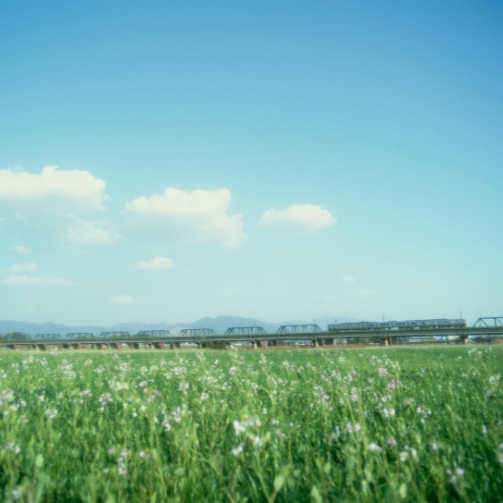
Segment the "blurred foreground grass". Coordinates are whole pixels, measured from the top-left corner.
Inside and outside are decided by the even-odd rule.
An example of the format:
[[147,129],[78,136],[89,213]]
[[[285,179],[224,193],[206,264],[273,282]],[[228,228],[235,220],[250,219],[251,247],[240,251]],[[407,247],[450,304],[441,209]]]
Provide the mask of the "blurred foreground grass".
[[503,346],[455,347],[249,351],[106,351],[40,353],[16,351],[0,353],[0,497],[1,501],[142,501],[285,501],[502,501],[503,495]]

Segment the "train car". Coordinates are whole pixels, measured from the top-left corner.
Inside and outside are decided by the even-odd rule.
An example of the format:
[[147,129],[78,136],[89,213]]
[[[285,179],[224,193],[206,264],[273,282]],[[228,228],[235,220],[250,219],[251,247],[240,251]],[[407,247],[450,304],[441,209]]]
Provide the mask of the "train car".
[[190,337],[195,336],[205,336],[214,335],[215,333],[213,329],[207,328],[185,328],[181,330],[180,329],[179,335],[182,336],[186,336]]
[[442,328],[462,328],[466,327],[466,323],[464,319],[427,319],[423,320],[405,320],[399,321],[393,320],[381,322],[370,322],[366,321],[358,322],[351,322],[328,324],[328,331],[332,332],[354,330],[412,330]]
[[322,331],[319,325],[315,323],[310,324],[304,324],[286,325],[282,325],[278,328],[277,333],[280,334],[296,334],[307,333],[320,332]]
[[168,337],[171,335],[169,330],[167,329],[163,329],[161,330],[143,330],[139,331],[136,335],[136,337],[143,338],[163,338]]

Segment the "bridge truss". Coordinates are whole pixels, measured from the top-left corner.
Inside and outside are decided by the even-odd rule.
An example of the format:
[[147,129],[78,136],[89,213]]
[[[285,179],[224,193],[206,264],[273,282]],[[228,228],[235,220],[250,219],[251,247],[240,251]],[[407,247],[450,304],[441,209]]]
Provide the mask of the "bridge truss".
[[503,316],[499,317],[479,317],[473,326],[476,327],[503,327]]

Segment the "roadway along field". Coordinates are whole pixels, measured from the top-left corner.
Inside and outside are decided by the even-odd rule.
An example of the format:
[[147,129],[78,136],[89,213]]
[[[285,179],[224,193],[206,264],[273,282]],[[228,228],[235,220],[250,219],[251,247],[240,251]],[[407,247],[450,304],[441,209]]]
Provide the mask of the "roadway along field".
[[116,501],[274,501],[281,502],[304,501],[501,501],[503,482],[503,346],[458,346],[449,347],[248,352],[189,351],[51,352],[42,353],[0,351],[0,501]]

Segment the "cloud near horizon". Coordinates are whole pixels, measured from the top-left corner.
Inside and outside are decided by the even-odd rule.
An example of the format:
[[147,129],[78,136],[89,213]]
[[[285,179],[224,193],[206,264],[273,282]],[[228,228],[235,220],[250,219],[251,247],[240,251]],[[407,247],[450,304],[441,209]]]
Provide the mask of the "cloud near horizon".
[[136,299],[133,296],[125,294],[123,294],[119,295],[113,296],[109,298],[109,302],[116,305],[131,305],[136,303]]
[[126,213],[132,213],[145,218],[181,227],[193,233],[201,238],[214,240],[229,248],[235,248],[244,242],[247,237],[244,231],[241,215],[228,213],[231,199],[231,192],[225,188],[212,191],[202,190],[185,191],[169,187],[162,193],[149,196],[141,196],[127,203],[125,207]]
[[265,227],[276,229],[287,228],[300,230],[306,232],[316,232],[328,228],[336,223],[336,219],[328,210],[324,209],[317,205],[307,204],[300,204],[281,209],[272,208],[265,211],[260,218],[259,223]]
[[155,271],[172,269],[174,264],[172,259],[168,257],[156,256],[149,260],[143,260],[139,261],[137,265],[137,269],[142,270]]
[[0,170],[0,200],[17,201],[40,201],[52,198],[69,200],[91,208],[102,209],[107,196],[105,192],[105,182],[94,176],[88,171],[80,170],[62,170],[55,166],[45,166],[39,174],[9,169]]
[[66,279],[60,278],[42,277],[31,274],[35,271],[37,267],[35,263],[26,263],[22,264],[15,264],[9,268],[9,272],[3,281],[4,284],[12,286],[22,286],[59,287],[72,285],[72,282]]

